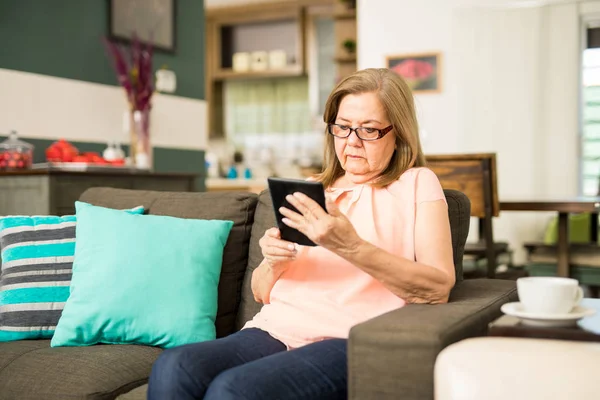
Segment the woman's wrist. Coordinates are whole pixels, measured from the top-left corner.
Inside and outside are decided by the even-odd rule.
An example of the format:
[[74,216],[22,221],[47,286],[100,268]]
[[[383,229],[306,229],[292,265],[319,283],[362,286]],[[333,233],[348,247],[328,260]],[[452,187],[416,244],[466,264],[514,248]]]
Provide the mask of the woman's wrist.
[[344,247],[336,252],[339,256],[351,262],[359,258],[360,254],[364,254],[373,245],[367,241],[358,236],[354,240],[348,241]]
[[270,292],[277,281],[283,272],[283,269],[273,268],[265,259],[254,271],[252,275],[251,285],[252,291],[256,300],[266,305],[270,296]]
[[265,269],[265,274],[266,274],[265,278],[273,284],[280,278],[283,273],[287,268],[287,266],[281,265],[286,262],[281,262],[273,266],[269,264],[268,263]]

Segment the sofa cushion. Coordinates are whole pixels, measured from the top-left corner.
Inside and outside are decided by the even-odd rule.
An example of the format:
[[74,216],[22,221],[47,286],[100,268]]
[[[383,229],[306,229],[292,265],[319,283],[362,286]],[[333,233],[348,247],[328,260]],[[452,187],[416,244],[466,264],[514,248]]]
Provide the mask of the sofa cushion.
[[450,189],[444,189],[444,193],[447,200],[449,220],[451,228],[451,235],[455,268],[456,282],[463,281],[463,260],[465,244],[467,239],[470,226],[470,216],[471,204],[469,198],[463,193],[459,191]]
[[225,192],[191,193],[147,191],[107,188],[90,188],[83,193],[79,200],[103,207],[116,208],[134,207],[142,204],[150,215],[168,215],[181,218],[208,219],[216,219],[233,221],[233,226],[224,249],[222,267],[218,290],[218,311],[216,321],[217,337],[222,337],[234,332],[236,318],[241,296],[242,285],[247,265],[249,241],[257,202],[257,195],[245,192]]
[[259,243],[260,238],[264,235],[265,231],[273,227],[277,226],[271,198],[269,190],[265,190],[258,196],[258,203],[255,214],[255,222],[252,227],[247,272],[243,282],[242,295],[236,326],[238,330],[242,328],[245,323],[253,318],[260,310],[262,305],[254,300],[251,288],[251,279],[252,273],[258,266],[262,262],[263,258]]
[[42,348],[47,348],[49,345],[49,341],[43,340],[24,340],[7,343],[0,343],[0,372],[8,365],[13,361],[21,356],[26,353]]
[[233,223],[229,221],[189,219],[152,215],[132,215],[111,209],[76,201],[77,219],[77,240],[70,296],[66,303],[51,342],[52,347],[88,345],[100,343],[153,345],[166,348],[215,339],[215,320],[217,309],[217,290],[222,261],[223,249]]
[[125,394],[118,396],[116,400],[146,400],[147,398],[148,384],[144,385],[136,388]]
[[0,397],[4,400],[61,400],[70,399],[103,400],[113,399],[118,396],[146,383],[153,363],[161,352],[158,348],[130,345],[100,345],[85,347],[50,348],[50,342],[45,340],[0,343]]
[[[69,296],[69,289],[75,246],[76,215],[68,216],[12,216],[0,217],[0,342],[5,341],[28,339],[44,339],[51,338],[60,317],[65,302]],[[142,206],[126,211],[135,214],[141,214],[145,211]]]

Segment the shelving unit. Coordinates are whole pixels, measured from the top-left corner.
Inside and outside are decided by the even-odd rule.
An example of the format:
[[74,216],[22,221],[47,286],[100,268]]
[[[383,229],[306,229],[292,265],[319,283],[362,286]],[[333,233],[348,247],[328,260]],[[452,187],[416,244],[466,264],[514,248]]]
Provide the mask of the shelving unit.
[[[209,139],[221,139],[225,137],[224,120],[225,115],[224,92],[228,82],[247,80],[266,80],[305,77],[310,73],[307,36],[308,26],[307,19],[310,11],[316,8],[329,10],[328,14],[334,23],[335,54],[330,58],[336,67],[336,81],[356,70],[356,54],[349,54],[343,47],[344,40],[349,39],[356,40],[356,9],[349,9],[339,0],[282,0],[259,4],[250,4],[209,9],[206,10],[206,99],[208,103],[208,125]],[[239,52],[270,51],[273,50],[285,50],[287,57],[287,64],[284,68],[257,70],[237,71],[233,69],[233,55]]]
[[[295,77],[306,75],[305,57],[304,8],[305,2],[287,1],[224,7],[206,11],[206,95],[208,102],[208,126],[209,138],[224,138],[224,114],[223,93],[226,82],[237,80],[250,80]],[[288,64],[282,68],[274,69],[237,71],[233,69],[233,55],[239,52],[270,51],[273,50],[285,50]]]
[[342,55],[340,56],[336,56],[334,59],[335,62],[339,64],[347,63],[351,63],[355,64],[357,60],[356,56],[354,55]]
[[232,69],[221,69],[215,72],[213,79],[217,81],[222,80],[249,79],[258,79],[300,76],[304,73],[300,67],[292,66],[284,69],[257,71],[237,72]]
[[356,19],[356,9],[341,9],[341,11],[338,7],[338,11],[334,13],[333,17],[338,20],[347,19]]
[[334,61],[336,64],[336,69],[337,79],[340,80],[356,71],[357,65],[356,50],[352,52],[347,51],[344,47],[345,40],[352,40],[356,43],[357,39],[356,18],[356,9],[352,8],[338,0],[335,4],[333,17],[335,21],[335,37],[338,44]]

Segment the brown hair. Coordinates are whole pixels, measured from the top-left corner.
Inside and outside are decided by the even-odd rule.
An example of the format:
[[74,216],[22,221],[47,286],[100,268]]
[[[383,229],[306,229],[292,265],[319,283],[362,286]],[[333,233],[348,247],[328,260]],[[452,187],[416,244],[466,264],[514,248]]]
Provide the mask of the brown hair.
[[[333,90],[327,101],[323,118],[326,124],[335,123],[341,101],[346,95],[372,92],[376,93],[383,106],[389,120],[394,128],[389,134],[395,134],[396,149],[387,167],[371,185],[377,187],[385,187],[398,179],[408,168],[425,166],[425,158],[422,151],[419,138],[417,121],[412,92],[404,80],[399,75],[385,68],[376,69],[372,68],[358,71],[342,80]],[[327,188],[334,184],[337,179],[344,175],[344,171],[335,153],[334,137],[326,132],[324,162],[323,171],[315,178]]]

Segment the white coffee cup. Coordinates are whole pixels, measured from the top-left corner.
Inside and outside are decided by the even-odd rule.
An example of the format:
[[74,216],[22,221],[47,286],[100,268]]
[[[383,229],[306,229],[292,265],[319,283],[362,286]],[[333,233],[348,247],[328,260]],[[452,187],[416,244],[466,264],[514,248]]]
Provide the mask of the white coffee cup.
[[517,288],[519,298],[525,312],[544,314],[566,314],[572,311],[574,307],[580,303],[583,297],[583,290],[580,288],[577,280],[569,278],[553,277],[527,277],[517,279]]

